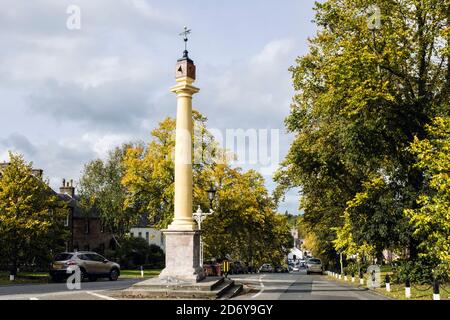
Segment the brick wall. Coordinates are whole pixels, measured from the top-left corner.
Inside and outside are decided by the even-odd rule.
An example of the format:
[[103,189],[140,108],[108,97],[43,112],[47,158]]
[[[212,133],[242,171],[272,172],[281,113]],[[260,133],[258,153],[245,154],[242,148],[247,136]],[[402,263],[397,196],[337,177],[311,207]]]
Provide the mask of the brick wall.
[[103,253],[102,251],[110,248],[110,244],[112,239],[112,235],[108,232],[102,232],[102,226],[100,220],[96,218],[89,218],[89,231],[90,232],[86,233],[86,223],[87,219],[81,218],[73,218],[73,249],[77,249],[80,251],[84,250],[96,251],[99,253]]

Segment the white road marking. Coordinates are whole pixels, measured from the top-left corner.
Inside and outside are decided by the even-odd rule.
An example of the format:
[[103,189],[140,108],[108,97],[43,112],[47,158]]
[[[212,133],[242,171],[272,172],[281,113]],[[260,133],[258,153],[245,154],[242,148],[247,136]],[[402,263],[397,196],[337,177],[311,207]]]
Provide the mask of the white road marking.
[[259,281],[260,282],[261,290],[257,293],[251,297],[253,299],[257,297],[261,294],[263,293],[264,289],[264,283],[262,281],[263,276],[260,276]]
[[36,297],[30,297],[29,300],[40,300]]
[[107,300],[117,300],[117,299],[107,296],[99,294],[94,292],[88,291],[86,291],[86,293],[102,299]]
[[[291,280],[273,279],[267,279],[263,282],[268,283],[291,283],[294,281],[292,280]],[[242,281],[246,283],[249,282],[260,282],[260,279],[252,278],[236,277],[231,278],[233,279]]]

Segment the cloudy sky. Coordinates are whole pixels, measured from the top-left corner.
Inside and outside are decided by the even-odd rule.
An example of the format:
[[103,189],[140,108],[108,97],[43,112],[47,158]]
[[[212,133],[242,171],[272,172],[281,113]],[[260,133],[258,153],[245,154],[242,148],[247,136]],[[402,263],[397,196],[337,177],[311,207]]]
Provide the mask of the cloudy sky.
[[[129,140],[149,140],[149,131],[167,116],[175,116],[175,96],[168,90],[174,83],[174,65],[183,52],[183,41],[178,35],[186,25],[193,29],[189,46],[190,55],[197,65],[197,85],[202,91],[195,96],[194,107],[209,118],[208,127],[224,132],[228,129],[280,130],[279,141],[279,160],[283,158],[293,137],[286,134],[283,122],[288,113],[293,92],[288,67],[294,64],[295,58],[307,52],[307,38],[315,34],[313,19],[313,0],[290,0],[276,1],[238,0],[218,1],[195,0],[185,1],[121,0],[0,0],[0,39],[2,46],[0,53],[0,161],[7,161],[8,150],[24,153],[27,161],[33,161],[35,168],[42,168],[55,189],[63,178],[78,180],[84,163],[98,157],[103,158],[108,150]],[[71,29],[67,27],[69,5],[76,5],[81,11],[81,29]],[[258,169],[264,174],[270,191],[274,186],[271,175],[277,163],[268,166],[247,164],[243,167]],[[279,209],[297,213],[298,195],[292,190]]]

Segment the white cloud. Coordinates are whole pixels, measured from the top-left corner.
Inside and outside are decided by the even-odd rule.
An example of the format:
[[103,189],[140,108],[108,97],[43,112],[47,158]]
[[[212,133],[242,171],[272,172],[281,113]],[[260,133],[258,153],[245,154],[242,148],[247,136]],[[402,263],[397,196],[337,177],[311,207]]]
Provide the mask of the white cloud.
[[82,140],[83,144],[89,145],[91,150],[94,152],[97,158],[105,159],[109,151],[125,143],[133,141],[137,138],[135,136],[129,135],[110,134],[106,135],[103,135],[87,133],[82,136]]
[[292,55],[293,51],[295,50],[296,44],[293,39],[280,39],[269,42],[263,49],[260,53],[251,58],[250,62],[253,67],[259,70],[264,69],[262,70],[266,71],[278,70],[270,66],[277,65],[282,65],[286,63],[285,58]]

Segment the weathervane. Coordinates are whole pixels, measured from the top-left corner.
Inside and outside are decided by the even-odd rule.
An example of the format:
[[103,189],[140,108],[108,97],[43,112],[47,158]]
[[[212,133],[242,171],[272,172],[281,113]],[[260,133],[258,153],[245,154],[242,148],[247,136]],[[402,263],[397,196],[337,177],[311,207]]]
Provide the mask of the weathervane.
[[185,43],[185,48],[184,52],[183,57],[188,57],[187,44],[188,40],[188,36],[191,32],[191,29],[188,29],[185,25],[183,32],[178,35],[183,36],[183,39]]

